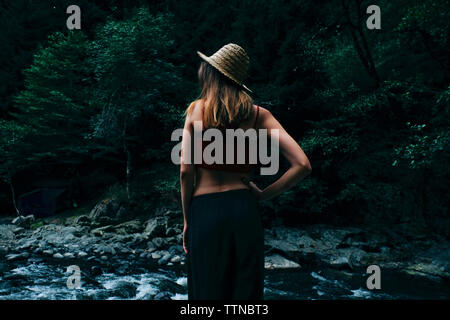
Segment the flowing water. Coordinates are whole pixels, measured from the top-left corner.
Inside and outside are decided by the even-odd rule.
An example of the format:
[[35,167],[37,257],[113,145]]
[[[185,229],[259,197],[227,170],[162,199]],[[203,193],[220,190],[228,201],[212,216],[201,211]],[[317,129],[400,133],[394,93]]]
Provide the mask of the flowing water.
[[[151,271],[142,269],[118,272],[102,273],[96,276],[85,274],[81,265],[81,287],[77,289],[68,289],[67,280],[70,275],[65,271],[69,263],[54,263],[40,259],[30,259],[22,264],[11,265],[0,262],[0,299],[161,299],[166,298],[180,300],[187,299],[187,280],[184,265],[160,268]],[[351,272],[339,270],[326,269],[320,270],[303,268],[286,270],[266,270],[265,285],[265,299],[448,299],[450,295],[448,283],[410,276],[402,273],[382,272],[381,279],[381,289],[367,290],[366,281],[368,275],[363,272]]]

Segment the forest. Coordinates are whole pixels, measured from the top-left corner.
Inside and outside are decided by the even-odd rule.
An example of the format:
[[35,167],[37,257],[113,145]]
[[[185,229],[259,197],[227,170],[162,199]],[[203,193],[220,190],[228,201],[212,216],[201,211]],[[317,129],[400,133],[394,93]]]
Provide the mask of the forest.
[[[445,0],[406,1],[376,1],[381,10],[381,29],[366,28],[366,8],[374,3],[360,0],[294,1],[269,0],[265,1],[98,1],[79,0],[77,4],[81,9],[81,30],[68,30],[66,25],[68,1],[17,1],[0,1],[0,22],[2,50],[0,56],[0,200],[1,216],[20,215],[17,198],[38,188],[57,187],[67,191],[64,211],[91,205],[107,192],[121,197],[133,212],[147,212],[161,206],[180,208],[179,167],[170,162],[171,132],[184,124],[183,112],[199,93],[197,71],[200,61],[195,51],[212,54],[226,43],[238,43],[249,53],[250,64],[247,82],[255,102],[271,111],[307,154],[314,172],[287,193],[261,205],[267,223],[277,220],[289,225],[324,223],[339,225],[396,224],[414,225],[417,232],[438,233],[447,237],[450,229],[448,192],[449,188],[449,3]],[[271,183],[277,176],[254,177],[260,187]]]
[[[183,247],[183,222],[180,189],[180,166],[172,162],[171,153],[177,142],[170,138],[175,129],[183,128],[186,108],[200,96],[197,50],[209,56],[229,42],[243,47],[251,59],[245,83],[255,103],[269,110],[308,155],[313,172],[288,191],[275,198],[258,203],[264,231],[264,299],[448,299],[450,295],[449,133],[450,65],[449,0],[368,1],[358,0],[195,0],[189,1],[69,0],[0,0],[0,249],[0,299],[110,299],[181,300],[187,298],[186,256]],[[290,165],[283,157],[277,175],[253,175],[252,180],[261,188],[271,185]],[[382,271],[382,283],[369,285],[368,270]],[[74,5],[80,9],[78,25],[67,8]]]

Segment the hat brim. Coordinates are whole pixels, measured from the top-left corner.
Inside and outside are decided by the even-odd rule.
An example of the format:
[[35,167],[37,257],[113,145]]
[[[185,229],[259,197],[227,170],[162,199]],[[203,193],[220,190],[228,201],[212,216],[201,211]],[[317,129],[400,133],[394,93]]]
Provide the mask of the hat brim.
[[197,51],[197,54],[204,60],[220,72],[228,78],[232,80],[237,84],[245,89],[250,92],[253,93],[253,91],[243,84],[238,82],[232,77],[224,71],[216,64],[214,60],[211,59],[200,51]]

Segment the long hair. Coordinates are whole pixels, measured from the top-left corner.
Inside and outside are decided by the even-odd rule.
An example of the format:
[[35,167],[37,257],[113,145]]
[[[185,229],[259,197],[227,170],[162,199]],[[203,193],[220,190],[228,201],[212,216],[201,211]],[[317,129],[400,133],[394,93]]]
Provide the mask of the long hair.
[[203,99],[205,103],[203,113],[203,128],[217,127],[238,127],[241,122],[249,118],[253,112],[253,100],[246,90],[232,80],[225,76],[209,64],[202,60],[199,68],[198,75],[201,92],[200,96],[190,104],[185,113],[188,114],[192,111],[196,101],[199,99]]

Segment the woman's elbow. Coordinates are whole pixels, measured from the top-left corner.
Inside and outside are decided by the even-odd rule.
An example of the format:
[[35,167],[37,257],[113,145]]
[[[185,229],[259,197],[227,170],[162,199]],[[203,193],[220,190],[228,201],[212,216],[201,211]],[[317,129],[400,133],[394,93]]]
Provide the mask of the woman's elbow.
[[309,173],[313,172],[312,171],[312,167],[309,160],[306,160],[302,165],[304,169],[305,170]]
[[180,180],[185,180],[190,178],[193,177],[194,173],[194,170],[192,168],[186,167],[182,167],[180,170]]
[[312,171],[312,167],[309,160],[307,159],[303,161],[299,161],[295,166],[298,168],[299,172],[306,173],[306,175],[310,174]]

